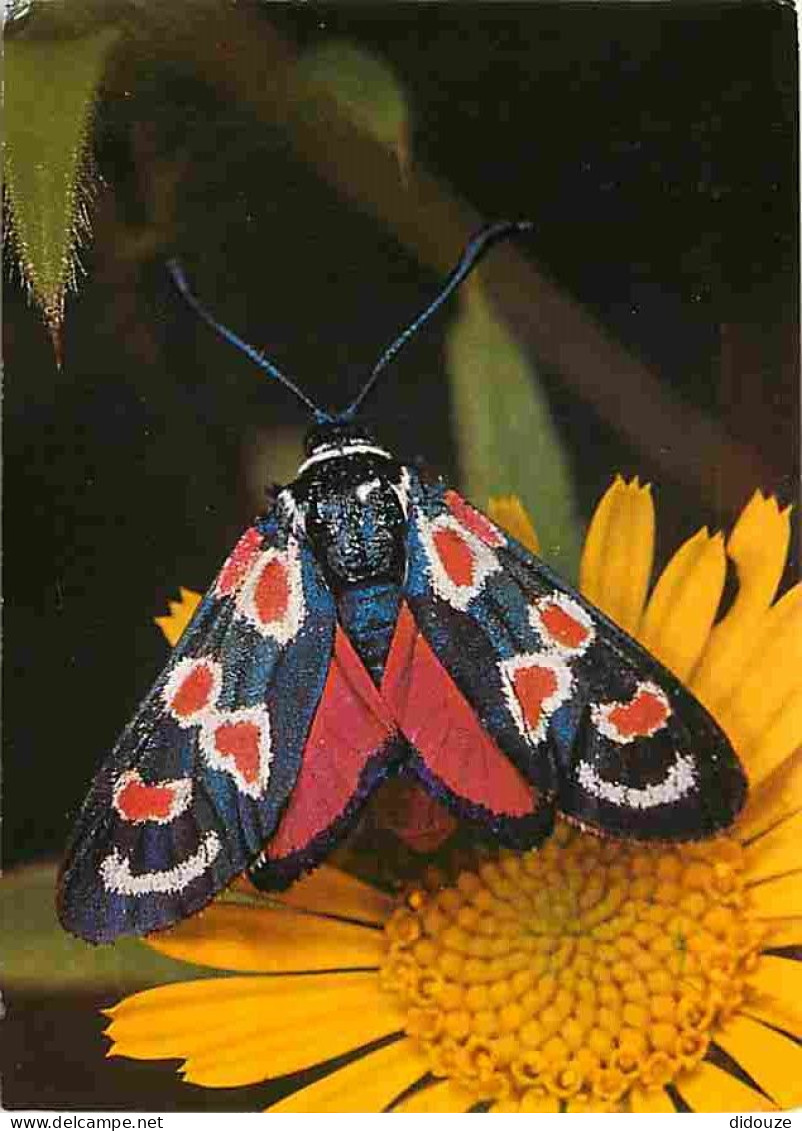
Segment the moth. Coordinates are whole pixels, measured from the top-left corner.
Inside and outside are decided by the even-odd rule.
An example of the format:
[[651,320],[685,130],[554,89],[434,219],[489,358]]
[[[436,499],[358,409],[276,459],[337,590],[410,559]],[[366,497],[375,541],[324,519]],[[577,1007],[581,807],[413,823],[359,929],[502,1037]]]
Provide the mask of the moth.
[[746,780],[729,741],[704,708],[661,664],[540,561],[454,491],[397,459],[355,418],[386,364],[450,295],[493,242],[531,225],[498,222],[473,237],[437,297],[383,352],[355,401],[337,416],[324,413],[276,366],[219,323],[195,299],[178,264],[170,265],[175,283],[197,314],[298,396],[315,416],[296,477],[239,538],[166,665],[95,778],[70,840],[59,878],[58,911],[65,928],[94,943],[161,930],[196,912],[244,870],[261,889],[281,889],[321,862],[354,823],[376,786],[394,774],[412,779],[456,817],[479,827],[499,844],[525,849],[547,838],[557,814],[608,837],[666,841],[702,838],[729,825],[745,800]]

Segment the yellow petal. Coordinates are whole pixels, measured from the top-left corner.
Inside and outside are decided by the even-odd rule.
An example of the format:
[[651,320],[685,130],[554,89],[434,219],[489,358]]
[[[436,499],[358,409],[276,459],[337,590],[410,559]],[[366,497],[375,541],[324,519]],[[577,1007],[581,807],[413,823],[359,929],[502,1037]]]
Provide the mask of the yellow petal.
[[741,1006],[740,1012],[746,1016],[765,1023],[770,1026],[781,1029],[797,1038],[802,1040],[802,1019],[798,1009],[794,1010],[793,1004],[786,1002],[781,1002],[764,995],[757,995]]
[[179,960],[232,971],[281,973],[294,971],[336,969],[346,967],[378,967],[384,951],[382,933],[371,928],[333,919],[323,920],[319,917],[285,908],[262,908],[223,903],[217,903],[169,930],[150,936],[147,941],[153,949]]
[[[213,1048],[204,1049],[186,1059],[183,1066],[183,1077],[187,1082],[207,1087],[242,1086],[296,1071],[341,1055],[401,1029],[401,1020],[389,1005],[378,1008],[368,1001],[345,1008],[333,1001],[325,1002],[315,1011],[296,1017],[284,1010],[285,1018],[273,1024],[266,1034],[264,1026],[250,1032],[244,1041],[231,1034]],[[285,1024],[291,1025],[292,1033],[286,1034]]]
[[755,788],[750,790],[746,808],[739,818],[737,828],[742,839],[750,838],[802,809],[802,750],[791,756]]
[[739,588],[732,606],[720,624],[714,628],[691,685],[695,693],[712,709],[727,695],[753,653],[755,628],[773,600],[786,561],[790,532],[789,508],[781,512],[775,498],[765,499],[760,492],[756,492],[738,519],[727,543],[727,551],[737,568]]
[[743,1012],[763,1020],[776,1027],[787,1031],[798,1037],[802,1037],[802,963],[794,959],[765,955],[760,960],[756,969],[749,977],[749,995],[743,1006]]
[[766,497],[760,490],[756,490],[738,518],[728,541],[728,553],[737,566],[741,577],[742,603],[751,602],[766,606],[773,600],[786,563],[790,536],[790,506],[781,510],[777,499],[772,496]]
[[745,855],[750,882],[802,869],[802,811],[776,825],[762,835],[751,840],[745,847]]
[[223,1004],[227,1010],[239,999],[246,1000],[252,995],[261,992],[270,992],[269,987],[282,985],[283,981],[266,978],[233,977],[229,978],[211,977],[207,979],[196,979],[159,986],[128,995],[115,1005],[104,1009],[104,1014],[115,1019],[125,1018],[127,1023],[134,1019],[141,1019],[146,1032],[153,1017],[174,1015],[184,1021],[188,1012],[196,1008],[212,1017]]
[[110,1054],[141,1059],[184,1058],[184,1074],[188,1081],[210,1087],[239,1086],[286,1074],[343,1054],[402,1029],[404,1021],[389,997],[380,991],[374,973],[354,973],[277,977],[228,977],[163,986],[125,999],[113,1011],[107,1034],[115,1042]]
[[739,1080],[728,1072],[707,1061],[703,1061],[693,1071],[691,1075],[679,1079],[676,1084],[678,1092],[694,1112],[705,1113],[738,1112],[755,1112],[776,1110],[776,1106],[760,1093]]
[[365,1055],[312,1084],[300,1089],[270,1108],[270,1113],[380,1113],[400,1094],[426,1073],[428,1065],[409,1040],[402,1039],[385,1047]]
[[[746,758],[754,745],[760,741],[765,730],[802,690],[802,584],[785,594],[781,600],[753,626],[752,635],[755,649],[752,661],[742,669],[737,685],[728,696],[720,700],[715,708],[716,715]],[[802,743],[802,733],[798,733],[796,744]]]
[[661,1087],[650,1089],[635,1087],[629,1094],[629,1102],[631,1113],[676,1113],[676,1107],[665,1089]]
[[597,505],[586,533],[580,565],[580,590],[591,601],[602,607],[605,564],[610,531],[615,513],[622,505],[621,500],[626,490],[626,485],[621,475],[616,475],[613,482],[604,494]]
[[784,918],[762,920],[760,925],[767,929],[768,933],[765,947],[794,947],[802,951],[802,917],[798,918]]
[[662,573],[649,600],[638,634],[639,641],[680,679],[685,680],[699,658],[709,635],[723,591],[726,569],[723,536],[719,534],[711,536],[704,527],[680,547]]
[[415,1092],[406,1099],[393,1107],[393,1113],[465,1113],[477,1102],[476,1097],[448,1079],[433,1083]]
[[116,1005],[103,1011],[112,1021],[106,1032],[113,1040],[126,1043],[126,1049],[114,1050],[120,1055],[128,1055],[127,1046],[147,1042],[153,1045],[153,1051],[142,1050],[142,1057],[154,1057],[180,1055],[181,1043],[189,1039],[195,1042],[217,1039],[216,1033],[230,1018],[248,1022],[258,1016],[267,1001],[283,1007],[285,998],[297,993],[299,1003],[311,995],[312,1001],[328,994],[336,996],[342,991],[347,1001],[356,990],[368,996],[379,993],[374,974],[361,972],[345,974],[293,975],[285,977],[216,977],[162,985],[127,996]]
[[802,746],[802,689],[788,697],[776,713],[774,718],[763,730],[754,743],[741,753],[751,783],[759,784],[792,754]]
[[787,1109],[795,1107],[802,1103],[802,1046],[772,1029],[753,1019],[743,1016],[737,1016],[715,1033],[716,1043],[737,1062],[752,1079],[782,1108]]
[[171,646],[175,646],[192,618],[203,596],[194,591],[180,587],[180,600],[176,602],[168,602],[169,615],[154,618],[154,623],[159,627]]
[[749,886],[750,904],[755,915],[760,918],[797,917],[802,916],[802,872],[797,872],[776,878],[758,882]]
[[653,563],[655,522],[653,504],[649,485],[640,487],[637,478],[628,484],[618,475],[600,502],[592,519],[585,542],[580,567],[580,588],[584,595],[628,632],[636,633],[640,621]]
[[336,868],[324,865],[295,883],[288,891],[281,893],[279,898],[282,903],[291,907],[346,917],[382,925],[392,912],[396,903],[392,897]]
[[488,508],[488,516],[496,524],[534,554],[540,554],[539,540],[531,520],[517,495],[492,497],[489,501]]

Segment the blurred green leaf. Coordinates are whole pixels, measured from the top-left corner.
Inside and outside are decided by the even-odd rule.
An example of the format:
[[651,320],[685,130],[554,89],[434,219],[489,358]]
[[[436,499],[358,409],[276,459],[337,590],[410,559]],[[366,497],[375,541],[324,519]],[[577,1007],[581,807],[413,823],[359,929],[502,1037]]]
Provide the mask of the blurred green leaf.
[[3,982],[6,988],[17,987],[53,991],[100,988],[122,992],[155,984],[210,976],[209,969],[178,962],[158,954],[138,939],[123,939],[111,945],[93,946],[66,933],[57,921],[54,904],[56,867],[51,864],[23,866],[0,879],[0,921],[2,928]]
[[119,32],[108,27],[81,38],[10,38],[5,45],[5,131],[4,164],[5,189],[12,223],[13,241],[22,277],[34,302],[39,306],[58,353],[66,290],[76,285],[77,249],[89,231],[89,208],[95,189],[89,144],[90,117],[106,57]]
[[577,580],[581,541],[570,471],[536,373],[529,359],[473,280],[462,291],[462,309],[447,335],[447,364],[451,384],[453,413],[457,438],[462,487],[475,504],[486,509],[490,496],[517,494],[531,516],[540,541],[542,556],[570,579]]
[[402,174],[407,172],[409,157],[409,111],[405,91],[386,63],[347,41],[333,40],[312,49],[300,57],[297,66],[297,74],[303,84],[312,92],[322,92],[332,97],[357,128],[370,135],[395,154]]
[[6,29],[14,35],[19,25],[39,37],[81,36],[131,16],[132,8],[130,0],[6,0]]

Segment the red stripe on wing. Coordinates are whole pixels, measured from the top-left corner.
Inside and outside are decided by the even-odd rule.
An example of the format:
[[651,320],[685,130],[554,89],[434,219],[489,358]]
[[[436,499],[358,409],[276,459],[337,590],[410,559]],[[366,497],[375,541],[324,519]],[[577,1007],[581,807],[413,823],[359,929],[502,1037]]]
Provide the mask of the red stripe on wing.
[[337,626],[335,633],[334,650],[322,696],[303,753],[302,765],[289,802],[267,850],[268,859],[278,860],[305,849],[311,841],[341,817],[360,786],[360,779],[367,762],[397,730],[370,677],[344,632]]
[[381,695],[403,734],[416,749],[428,771],[456,796],[498,815],[521,817],[531,814],[536,806],[537,796],[532,786],[503,753],[482,726],[471,707],[420,632],[408,607],[402,604],[381,686]]

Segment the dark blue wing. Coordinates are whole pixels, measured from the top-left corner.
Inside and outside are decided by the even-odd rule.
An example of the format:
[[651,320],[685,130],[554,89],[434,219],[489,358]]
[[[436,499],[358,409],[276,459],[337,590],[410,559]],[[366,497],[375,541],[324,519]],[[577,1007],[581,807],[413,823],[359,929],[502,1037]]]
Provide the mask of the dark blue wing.
[[246,531],[203,600],[163,671],[93,782],[70,841],[60,875],[58,905],[61,922],[69,930],[93,942],[109,941],[123,934],[144,934],[170,925],[201,908],[258,855],[276,827],[300,769],[304,747],[326,680],[334,641],[335,607],[308,545],[282,513],[275,512]]
[[424,484],[411,474],[406,599],[420,630],[491,736],[542,793],[555,796],[557,808],[569,818],[610,835],[646,839],[690,839],[705,836],[730,824],[743,804],[746,790],[745,776],[727,738],[700,703],[659,662],[543,564],[452,491]]

